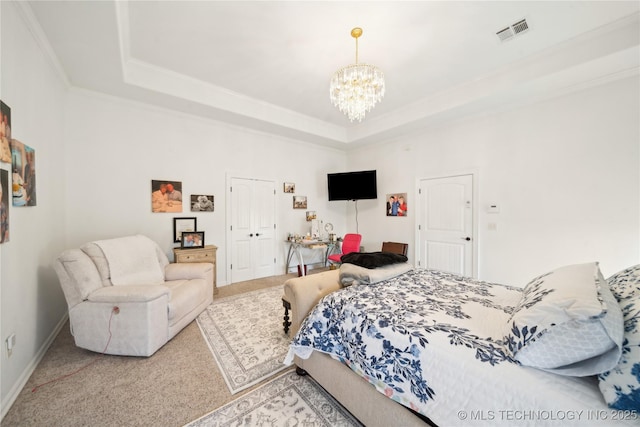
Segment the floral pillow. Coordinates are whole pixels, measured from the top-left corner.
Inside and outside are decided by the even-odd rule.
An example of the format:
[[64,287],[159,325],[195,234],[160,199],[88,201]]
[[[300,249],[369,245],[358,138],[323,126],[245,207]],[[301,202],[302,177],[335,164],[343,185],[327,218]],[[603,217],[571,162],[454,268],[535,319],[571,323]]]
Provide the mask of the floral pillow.
[[610,407],[621,410],[637,410],[640,406],[640,264],[624,270],[607,279],[612,292],[618,301],[621,308],[624,320],[624,335],[622,353],[619,363],[611,370],[599,375],[599,387],[606,401]]
[[623,326],[621,310],[599,269],[597,262],[562,267],[534,279],[523,288],[523,296],[508,322],[508,330],[505,340],[512,357],[523,365],[533,367],[562,375],[577,376],[593,375],[608,371],[616,365],[620,357],[622,345]]

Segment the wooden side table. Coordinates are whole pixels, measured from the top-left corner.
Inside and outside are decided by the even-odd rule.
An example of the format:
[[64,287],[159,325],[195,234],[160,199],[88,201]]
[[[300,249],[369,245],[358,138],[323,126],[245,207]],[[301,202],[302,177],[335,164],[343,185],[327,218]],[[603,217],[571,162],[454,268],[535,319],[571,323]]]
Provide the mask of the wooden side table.
[[217,286],[217,278],[216,255],[217,247],[213,245],[207,245],[203,248],[191,248],[187,249],[177,248],[173,249],[175,261],[177,263],[198,263],[207,262],[213,264],[213,291],[214,295],[218,293]]

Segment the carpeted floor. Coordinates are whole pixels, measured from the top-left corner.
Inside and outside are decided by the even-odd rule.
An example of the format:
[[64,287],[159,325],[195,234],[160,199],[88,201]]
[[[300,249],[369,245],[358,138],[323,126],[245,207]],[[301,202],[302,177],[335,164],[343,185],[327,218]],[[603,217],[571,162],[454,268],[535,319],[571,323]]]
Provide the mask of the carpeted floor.
[[[67,324],[56,338],[3,420],[1,426],[48,426],[182,426],[256,388],[259,384],[235,395],[231,395],[195,320],[150,358],[111,356],[103,356],[75,347]],[[281,284],[296,274],[290,274],[229,285],[219,288],[218,298]],[[34,387],[78,370],[90,362],[94,363],[76,374],[64,379],[41,387],[35,392],[31,391]],[[318,269],[308,273],[316,273],[324,270]]]

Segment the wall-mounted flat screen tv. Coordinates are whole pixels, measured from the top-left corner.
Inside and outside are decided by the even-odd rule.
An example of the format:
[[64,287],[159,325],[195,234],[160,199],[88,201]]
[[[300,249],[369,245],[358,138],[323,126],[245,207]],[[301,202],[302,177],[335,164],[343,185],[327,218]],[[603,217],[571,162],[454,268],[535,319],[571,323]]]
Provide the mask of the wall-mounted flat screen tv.
[[346,200],[377,199],[377,183],[376,170],[338,173],[331,173],[327,175],[328,183],[328,201]]

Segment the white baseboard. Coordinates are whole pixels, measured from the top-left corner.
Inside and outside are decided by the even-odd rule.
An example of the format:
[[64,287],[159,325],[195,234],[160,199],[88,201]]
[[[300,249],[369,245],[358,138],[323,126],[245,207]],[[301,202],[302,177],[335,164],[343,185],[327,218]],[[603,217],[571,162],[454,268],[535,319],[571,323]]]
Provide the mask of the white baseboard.
[[1,412],[0,421],[3,419],[13,404],[31,376],[62,328],[65,324],[68,318],[68,311],[56,326],[50,335],[41,347],[35,356],[24,371],[0,404]]

